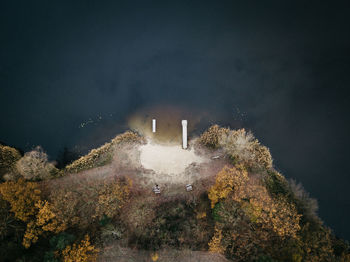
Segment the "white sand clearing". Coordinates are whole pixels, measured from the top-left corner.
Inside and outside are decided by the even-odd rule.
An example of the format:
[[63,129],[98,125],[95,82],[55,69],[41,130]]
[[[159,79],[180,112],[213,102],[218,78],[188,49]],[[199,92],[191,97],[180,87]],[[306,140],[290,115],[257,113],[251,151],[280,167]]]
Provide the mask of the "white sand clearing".
[[194,153],[194,150],[185,150],[180,146],[168,146],[157,144],[153,144],[149,142],[147,144],[140,147],[140,157],[141,165],[147,169],[151,169],[155,172],[159,174],[180,174],[184,173],[185,169],[192,163],[199,163],[206,162],[206,159],[204,159]]

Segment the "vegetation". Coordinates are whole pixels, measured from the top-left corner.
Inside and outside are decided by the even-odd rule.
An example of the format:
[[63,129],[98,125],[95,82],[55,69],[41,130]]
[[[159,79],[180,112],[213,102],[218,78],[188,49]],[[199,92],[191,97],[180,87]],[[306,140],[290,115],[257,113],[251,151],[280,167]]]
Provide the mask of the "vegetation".
[[44,261],[48,262],[71,261],[94,261],[104,257],[109,261],[127,253],[137,261],[146,258],[151,261],[162,261],[164,257],[169,256],[168,261],[186,261],[186,254],[219,261],[248,261],[293,262],[310,261],[314,262],[333,261],[343,262],[350,261],[349,244],[335,236],[330,229],[324,226],[317,214],[317,202],[309,196],[301,186],[293,181],[288,181],[273,168],[271,156],[268,149],[260,144],[251,134],[243,129],[232,130],[215,125],[209,128],[198,140],[202,145],[226,153],[226,165],[211,179],[202,183],[209,183],[202,191],[185,195],[155,196],[146,190],[136,181],[119,174],[112,177],[89,176],[81,171],[104,164],[111,160],[113,155],[118,155],[118,145],[125,143],[142,143],[143,138],[132,132],[127,132],[117,137],[110,142],[68,165],[62,170],[56,170],[41,149],[37,148],[21,157],[17,150],[1,145],[1,174],[10,178],[0,184],[0,256],[5,261]]
[[230,157],[238,162],[242,162],[250,166],[260,166],[268,169],[272,168],[272,158],[268,148],[260,144],[260,142],[253,137],[252,133],[248,132],[244,129],[240,129],[238,130],[231,130],[227,132],[223,133],[219,139],[219,143]]
[[230,130],[226,128],[219,127],[218,125],[213,125],[201,135],[199,139],[200,143],[206,146],[213,148],[215,148],[219,147],[220,140],[222,136],[228,134]]
[[7,177],[16,172],[16,163],[21,157],[21,155],[18,150],[15,149],[11,147],[2,145],[0,143],[0,179],[3,180]]
[[65,167],[66,172],[77,172],[99,166],[104,165],[110,162],[112,158],[113,151],[118,144],[130,142],[139,142],[139,143],[143,142],[143,138],[137,134],[129,131],[117,136],[109,142],[100,147],[96,149],[91,150],[87,155],[81,157],[72,163]]
[[29,152],[25,153],[23,157],[17,161],[16,165],[18,173],[27,180],[42,180],[49,179],[53,177],[58,173],[58,169],[54,165],[54,164],[49,162],[48,159],[47,154],[43,152],[42,147],[36,147],[35,149]]
[[84,239],[78,244],[73,244],[73,246],[68,245],[65,248],[62,252],[63,260],[65,262],[80,262],[91,261],[95,261],[99,250],[94,247],[90,242],[90,239],[88,235],[85,235]]

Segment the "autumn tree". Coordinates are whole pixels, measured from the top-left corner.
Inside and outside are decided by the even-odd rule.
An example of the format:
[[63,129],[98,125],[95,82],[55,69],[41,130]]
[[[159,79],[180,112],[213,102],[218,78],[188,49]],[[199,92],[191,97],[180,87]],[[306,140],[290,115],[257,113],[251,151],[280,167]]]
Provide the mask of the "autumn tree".
[[300,230],[300,217],[294,205],[281,196],[277,197],[272,197],[258,176],[248,176],[247,172],[243,166],[239,165],[231,168],[226,166],[217,174],[215,183],[210,189],[208,194],[216,223],[216,230],[209,244],[210,250],[218,250],[239,261],[244,261],[258,255],[263,249],[267,253],[275,238],[281,241],[292,238],[297,238],[297,234]]
[[35,219],[27,224],[27,229],[24,235],[23,240],[23,246],[27,248],[31,246],[32,243],[36,243],[40,235],[41,235],[45,232],[49,232],[58,233],[63,231],[66,229],[67,225],[58,220],[56,215],[51,205],[45,200],[43,201],[39,200],[35,205],[37,209],[37,213]]
[[214,148],[215,148],[219,146],[219,142],[221,138],[221,136],[227,134],[229,131],[229,129],[225,128],[221,128],[221,127],[217,125],[213,125],[210,127],[200,136],[199,141],[202,144],[209,147]]
[[62,252],[63,261],[66,262],[91,262],[96,261],[97,255],[99,251],[95,246],[91,244],[90,239],[88,235],[85,235],[84,239],[78,244],[68,245]]
[[217,174],[215,184],[211,187],[209,191],[208,196],[211,201],[211,207],[214,208],[215,204],[221,199],[226,198],[234,189],[238,189],[242,184],[245,184],[248,179],[248,174],[246,170],[245,170],[243,166],[231,167],[226,166]]
[[63,231],[66,229],[67,225],[58,220],[56,215],[51,205],[45,200],[43,201],[39,200],[35,205],[37,209],[37,213],[35,219],[31,221],[27,224],[27,228],[23,238],[23,246],[27,248],[31,246],[32,243],[36,243],[40,235],[41,235],[45,232],[49,232],[58,233]]
[[27,182],[22,178],[16,181],[10,181],[0,184],[0,191],[2,198],[8,202],[15,217],[20,220],[27,223],[26,230],[23,239],[23,245],[27,248],[33,243],[37,242],[39,236],[43,234],[43,232],[52,232],[57,233],[63,231],[67,225],[58,219],[52,207],[47,200],[43,201],[41,199],[41,192],[36,182]]
[[10,203],[11,210],[14,214],[16,218],[26,223],[30,218],[36,214],[37,209],[35,205],[40,199],[41,192],[36,182],[26,182],[24,179],[20,179],[16,181],[8,181],[0,184],[0,192],[3,198]]
[[130,189],[132,185],[132,180],[128,178],[126,179],[120,179],[112,183],[106,182],[100,191],[99,190],[98,202],[95,215],[96,217],[100,218],[104,215],[109,216],[107,217],[112,217],[117,214],[118,211],[122,208],[129,198],[130,193]]
[[222,228],[221,230],[217,224],[215,227],[215,231],[213,236],[211,240],[208,244],[209,248],[209,251],[216,253],[224,253],[225,249],[225,247],[223,247],[221,241],[222,243],[222,237],[223,239],[222,232]]

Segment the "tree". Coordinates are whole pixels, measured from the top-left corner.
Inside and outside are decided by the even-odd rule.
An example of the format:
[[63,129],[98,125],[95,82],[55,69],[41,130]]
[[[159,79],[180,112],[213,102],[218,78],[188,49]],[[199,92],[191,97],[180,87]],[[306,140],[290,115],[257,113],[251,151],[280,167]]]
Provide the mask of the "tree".
[[39,200],[35,205],[38,211],[34,220],[29,222],[27,225],[27,229],[23,238],[23,247],[30,248],[31,244],[37,242],[39,236],[43,234],[44,231],[49,232],[58,233],[63,231],[66,229],[67,225],[58,220],[56,215],[53,210],[50,204],[45,200],[43,201]]
[[209,251],[216,253],[224,253],[225,249],[225,247],[223,247],[221,241],[222,243],[222,237],[223,239],[222,233],[222,229],[220,229],[216,224],[215,229],[215,231],[213,236],[211,240],[208,244],[209,248]]
[[96,212],[95,216],[101,219],[103,215],[110,217],[114,217],[117,213],[124,205],[129,198],[130,193],[130,189],[132,185],[132,180],[128,178],[126,180],[120,179],[113,183],[106,182],[102,188],[99,192],[98,200],[98,204],[96,208]]
[[17,219],[26,222],[33,216],[36,214],[37,208],[35,205],[40,199],[41,192],[36,182],[27,182],[22,178],[16,181],[8,181],[0,184],[0,192],[3,198],[10,203],[11,209]]
[[226,153],[239,162],[245,163],[251,166],[255,166],[257,165],[269,169],[272,167],[272,158],[268,148],[260,144],[260,142],[255,138],[251,132],[248,132],[244,129],[240,129],[238,130],[231,130],[228,132],[224,132],[219,138],[219,145],[222,146]]
[[67,246],[62,252],[63,261],[66,262],[79,262],[96,261],[97,255],[99,251],[99,250],[95,248],[95,246],[90,243],[90,239],[88,235],[85,235],[84,239],[78,244],[75,244]]
[[226,128],[222,128],[217,125],[214,125],[210,127],[200,136],[199,141],[202,144],[209,147],[214,148],[218,147],[221,136],[228,133],[229,131],[230,130]]
[[70,188],[61,187],[63,188],[56,188],[50,192],[49,198],[50,206],[56,217],[55,217],[61,224],[65,224],[68,228],[69,227],[76,225],[81,221],[79,214],[79,204],[81,195],[77,192],[73,192]]
[[243,166],[240,165],[230,168],[226,166],[217,174],[215,183],[210,189],[208,194],[216,223],[214,236],[208,245],[211,250],[225,252],[227,256],[239,261],[244,261],[256,259],[261,252],[266,254],[273,255],[273,250],[279,242],[297,238],[297,234],[300,230],[300,217],[294,204],[290,203],[282,196],[272,197],[258,176],[249,175]]
[[43,151],[41,147],[36,147],[35,149],[29,152],[25,153],[23,157],[17,162],[16,166],[18,171],[22,177],[28,180],[40,180],[49,179],[59,172],[55,167],[53,163],[48,162],[47,154]]
[[215,184],[211,187],[209,191],[208,196],[211,201],[211,207],[214,208],[215,204],[221,199],[225,198],[235,189],[237,189],[248,180],[248,174],[244,167],[240,165],[240,166],[230,168],[226,165],[217,175]]

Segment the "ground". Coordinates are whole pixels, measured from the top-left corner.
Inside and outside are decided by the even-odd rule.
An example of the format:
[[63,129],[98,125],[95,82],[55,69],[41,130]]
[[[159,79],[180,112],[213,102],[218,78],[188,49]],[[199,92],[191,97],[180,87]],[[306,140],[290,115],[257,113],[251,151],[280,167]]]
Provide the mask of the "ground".
[[194,190],[204,189],[202,182],[213,178],[222,168],[225,164],[229,164],[229,162],[220,150],[210,150],[193,141],[189,143],[189,148],[185,150],[179,145],[160,144],[148,139],[146,144],[139,144],[129,143],[118,145],[113,152],[112,160],[110,164],[76,173],[69,174],[59,180],[65,183],[69,183],[69,180],[79,177],[83,177],[87,180],[103,180],[121,176],[126,176],[132,179],[134,183],[143,188],[151,191],[153,186],[157,183],[160,187],[163,195],[178,193],[185,192],[185,188],[186,184],[192,184]]

